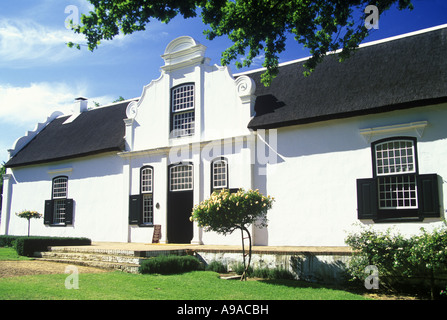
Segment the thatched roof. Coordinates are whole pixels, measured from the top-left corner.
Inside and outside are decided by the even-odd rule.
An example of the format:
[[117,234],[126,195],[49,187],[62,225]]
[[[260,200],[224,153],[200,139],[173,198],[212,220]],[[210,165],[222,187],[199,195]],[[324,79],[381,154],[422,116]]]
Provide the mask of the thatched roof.
[[309,77],[303,77],[302,61],[282,66],[278,76],[268,88],[260,84],[261,71],[247,75],[253,78],[257,87],[256,91],[255,116],[247,126],[252,129],[273,128],[319,121],[408,108],[433,104],[447,101],[447,26],[442,28],[372,45],[361,47],[348,59],[340,63],[336,55],[328,55]]
[[125,140],[125,128],[123,120],[126,118],[126,108],[129,102],[126,102],[106,107],[99,108],[81,113],[73,122],[64,124],[64,122],[71,116],[66,116],[58,118],[49,123],[41,132],[13,157],[6,163],[6,167],[14,167],[62,160],[112,151],[120,151],[124,150]]

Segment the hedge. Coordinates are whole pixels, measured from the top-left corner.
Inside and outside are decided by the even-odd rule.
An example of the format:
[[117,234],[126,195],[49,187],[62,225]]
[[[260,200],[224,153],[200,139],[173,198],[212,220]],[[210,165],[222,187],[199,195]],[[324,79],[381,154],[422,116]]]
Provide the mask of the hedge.
[[13,247],[14,245],[14,241],[21,236],[0,235],[0,247]]
[[91,245],[91,240],[87,238],[52,237],[36,236],[26,237],[28,236],[8,236],[2,235],[0,238],[0,247],[14,247],[18,254],[22,256],[32,256],[36,252],[43,251],[47,251],[49,246],[66,246],[87,245]]
[[153,273],[162,274],[173,274],[186,272],[193,271],[204,270],[203,264],[196,258],[192,256],[181,256],[169,255],[167,256],[160,256],[145,260],[140,263],[139,272],[143,274],[149,274]]

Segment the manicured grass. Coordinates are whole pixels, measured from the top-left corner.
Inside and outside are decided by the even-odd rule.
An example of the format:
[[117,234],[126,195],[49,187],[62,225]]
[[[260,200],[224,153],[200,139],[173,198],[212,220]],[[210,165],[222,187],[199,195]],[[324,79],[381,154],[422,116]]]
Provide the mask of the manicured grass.
[[[336,290],[296,280],[266,280],[252,281],[226,280],[220,279],[217,273],[210,271],[197,271],[172,275],[154,275],[130,274],[117,271],[108,273],[82,273],[78,275],[79,289],[67,289],[65,285],[66,281],[70,284],[74,283],[72,274],[54,274],[0,278],[0,300],[364,300],[364,297],[340,290]],[[20,260],[29,258],[18,256],[13,248],[0,248],[0,260]]]
[[6,247],[0,247],[0,261],[3,260],[3,261],[8,260],[8,261],[25,260],[30,260],[30,258],[22,256],[19,256],[14,248]]
[[79,274],[79,289],[66,289],[65,284],[68,274],[26,276],[0,279],[0,300],[62,300],[66,299],[73,300],[200,300],[360,300],[364,297],[340,290],[335,290],[294,280],[256,281],[223,280],[219,278],[217,273],[209,271],[197,271],[174,275],[147,275],[122,273],[118,272],[91,274]]

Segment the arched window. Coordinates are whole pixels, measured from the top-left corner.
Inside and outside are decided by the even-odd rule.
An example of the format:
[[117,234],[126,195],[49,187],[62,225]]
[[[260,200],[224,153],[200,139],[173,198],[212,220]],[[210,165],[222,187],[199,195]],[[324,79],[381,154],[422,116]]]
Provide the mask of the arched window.
[[68,177],[64,176],[60,176],[53,179],[53,183],[52,194],[54,212],[53,213],[53,224],[57,225],[58,224],[64,224],[65,222],[66,206],[66,202],[68,190]]
[[74,203],[73,199],[68,199],[68,177],[64,176],[59,176],[52,179],[51,200],[45,200],[44,223],[45,225],[56,226],[63,226],[73,224],[73,213]]
[[141,168],[140,181],[140,190],[142,202],[142,217],[141,223],[147,225],[152,225],[154,221],[153,208],[153,168],[149,166],[144,166],[146,167]]
[[226,158],[222,157],[216,159],[214,159],[211,164],[211,192],[217,190],[226,188],[227,189],[229,188],[228,177],[228,162]]

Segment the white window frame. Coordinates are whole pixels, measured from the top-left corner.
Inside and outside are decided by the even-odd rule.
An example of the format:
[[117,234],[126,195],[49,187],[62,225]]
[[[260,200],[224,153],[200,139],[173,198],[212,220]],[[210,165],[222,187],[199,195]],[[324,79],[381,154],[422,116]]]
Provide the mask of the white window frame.
[[212,188],[215,189],[228,188],[228,162],[225,158],[221,158],[213,160],[212,165]]
[[188,83],[172,88],[171,93],[171,137],[180,137],[193,135],[195,132],[195,87],[194,83]]
[[392,175],[399,174],[416,173],[416,164],[414,142],[411,140],[405,140],[400,139],[396,140],[391,140],[382,142],[375,145],[376,161],[376,172],[377,176]]
[[417,186],[417,158],[415,146],[415,141],[411,139],[396,138],[377,143],[374,147],[375,158],[375,172],[377,177],[378,199],[379,209],[386,210],[418,209]]
[[143,210],[142,223],[152,225],[154,221],[153,220],[154,216],[153,215],[153,196],[152,192],[147,194],[143,194],[142,197],[142,208]]
[[175,112],[190,110],[194,110],[194,84],[192,83],[185,84],[172,88],[172,111]]
[[153,225],[154,221],[153,202],[153,183],[154,179],[153,175],[154,169],[150,166],[146,166],[141,168],[140,177],[140,189],[142,205],[142,224],[149,225]]
[[54,200],[53,215],[53,225],[60,225],[65,224],[66,201],[68,193],[68,177],[64,176],[60,176],[54,178],[52,182],[52,199]]
[[169,168],[169,191],[182,191],[193,190],[193,164],[181,164],[179,165],[174,165]]
[[153,187],[153,169],[150,167],[143,167],[141,171],[141,193],[152,193]]

